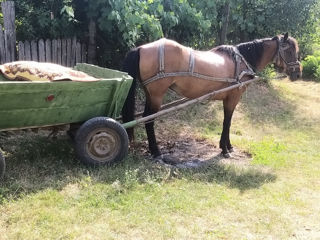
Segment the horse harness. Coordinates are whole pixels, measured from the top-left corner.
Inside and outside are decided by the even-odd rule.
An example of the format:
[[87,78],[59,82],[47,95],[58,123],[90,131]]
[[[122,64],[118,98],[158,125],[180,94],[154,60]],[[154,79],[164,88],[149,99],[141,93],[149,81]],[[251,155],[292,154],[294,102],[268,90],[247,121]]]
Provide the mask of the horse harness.
[[[234,78],[221,78],[204,75],[200,73],[194,72],[195,59],[193,49],[189,48],[189,64],[188,71],[171,72],[167,73],[164,68],[164,49],[165,39],[162,39],[158,48],[159,64],[159,72],[152,77],[142,82],[142,85],[145,86],[157,80],[169,77],[178,77],[176,76],[185,77],[194,77],[206,80],[213,81],[231,83],[241,83],[241,79],[245,76],[255,76],[255,72],[252,69],[249,64],[245,59],[240,53],[236,47],[232,47],[233,52],[232,56],[235,63],[235,71]],[[246,65],[246,69],[241,71],[240,66],[242,62]]]

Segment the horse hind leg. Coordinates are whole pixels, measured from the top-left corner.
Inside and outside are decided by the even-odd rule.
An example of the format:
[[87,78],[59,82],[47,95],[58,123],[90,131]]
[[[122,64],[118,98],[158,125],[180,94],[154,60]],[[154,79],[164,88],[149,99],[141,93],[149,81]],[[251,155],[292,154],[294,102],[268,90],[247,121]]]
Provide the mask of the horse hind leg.
[[[154,158],[161,156],[161,153],[157,144],[154,128],[154,121],[152,120],[145,124],[146,131],[149,145],[149,149],[151,154]],[[156,109],[152,108],[150,102],[147,97],[145,107],[145,111],[144,109],[143,117],[153,114],[159,111]]]

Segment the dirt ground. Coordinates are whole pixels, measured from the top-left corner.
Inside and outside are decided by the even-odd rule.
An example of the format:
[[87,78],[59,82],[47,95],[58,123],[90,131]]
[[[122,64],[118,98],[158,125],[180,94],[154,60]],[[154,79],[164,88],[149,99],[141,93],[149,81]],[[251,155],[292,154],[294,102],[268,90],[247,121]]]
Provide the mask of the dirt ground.
[[[162,153],[164,162],[178,167],[196,167],[201,166],[207,163],[217,162],[221,163],[241,165],[248,165],[252,159],[251,155],[236,148],[234,148],[234,152],[232,153],[230,158],[224,158],[221,153],[219,146],[209,142],[206,139],[200,138],[191,134],[191,130],[187,127],[177,133],[168,130],[163,127],[156,129],[157,135],[157,140],[160,150]],[[146,156],[151,158],[148,148],[148,141],[142,141],[144,142],[135,143],[133,147],[139,152]]]

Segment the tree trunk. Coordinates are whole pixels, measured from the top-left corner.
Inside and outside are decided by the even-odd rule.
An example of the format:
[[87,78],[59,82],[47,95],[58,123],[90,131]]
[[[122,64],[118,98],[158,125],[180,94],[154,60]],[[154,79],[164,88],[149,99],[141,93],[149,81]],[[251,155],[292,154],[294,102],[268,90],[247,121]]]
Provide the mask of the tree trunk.
[[220,33],[219,44],[220,45],[225,44],[227,32],[229,20],[230,8],[230,4],[228,0],[225,4],[224,9],[224,16],[222,25]]

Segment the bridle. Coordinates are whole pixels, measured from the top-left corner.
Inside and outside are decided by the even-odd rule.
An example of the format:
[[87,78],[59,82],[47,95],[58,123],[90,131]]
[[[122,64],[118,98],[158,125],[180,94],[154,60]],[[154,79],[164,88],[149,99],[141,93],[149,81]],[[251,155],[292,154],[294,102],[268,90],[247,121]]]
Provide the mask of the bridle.
[[277,64],[277,62],[282,60],[285,64],[287,69],[291,71],[289,72],[295,72],[300,71],[300,63],[298,60],[290,62],[287,61],[284,56],[285,51],[291,47],[291,46],[282,39],[281,40],[277,39],[277,51],[273,59],[273,63]]

